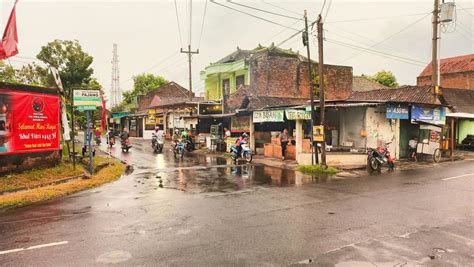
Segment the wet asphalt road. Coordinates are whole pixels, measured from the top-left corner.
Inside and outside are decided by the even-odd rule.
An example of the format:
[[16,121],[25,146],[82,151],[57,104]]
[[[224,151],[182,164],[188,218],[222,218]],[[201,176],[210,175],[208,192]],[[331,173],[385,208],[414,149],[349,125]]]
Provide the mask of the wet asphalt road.
[[135,143],[130,153],[122,153],[117,146],[111,150],[113,154],[134,166],[134,172],[113,183],[57,200],[0,214],[0,266],[88,266],[114,264],[125,266],[143,265],[148,266],[208,266],[223,265],[246,266],[277,266],[309,263],[326,266],[411,266],[421,264],[443,266],[470,266],[474,261],[474,165],[472,161],[438,165],[433,168],[402,171],[358,178],[307,177],[291,171],[271,168],[259,165],[245,165],[232,166],[224,159],[202,155],[196,156],[186,155],[184,160],[175,160],[169,151],[154,155],[148,145]]

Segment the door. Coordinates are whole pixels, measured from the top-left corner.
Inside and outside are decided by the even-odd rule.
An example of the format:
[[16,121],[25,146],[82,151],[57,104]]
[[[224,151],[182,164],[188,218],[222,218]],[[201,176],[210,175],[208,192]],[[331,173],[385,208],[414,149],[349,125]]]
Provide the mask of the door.
[[415,137],[418,137],[419,125],[415,124],[412,124],[410,120],[400,120],[400,158],[403,158],[408,157],[409,152],[408,151],[408,146],[409,140],[410,140]]

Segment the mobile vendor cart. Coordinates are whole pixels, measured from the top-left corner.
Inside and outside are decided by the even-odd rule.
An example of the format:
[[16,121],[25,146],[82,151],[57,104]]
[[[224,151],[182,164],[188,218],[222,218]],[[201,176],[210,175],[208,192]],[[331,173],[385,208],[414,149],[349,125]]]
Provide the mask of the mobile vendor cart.
[[434,162],[438,163],[441,158],[441,151],[440,147],[442,127],[429,124],[420,124],[419,137],[420,142],[417,144],[417,148],[416,152],[417,154],[417,158],[423,158],[427,155],[432,155]]

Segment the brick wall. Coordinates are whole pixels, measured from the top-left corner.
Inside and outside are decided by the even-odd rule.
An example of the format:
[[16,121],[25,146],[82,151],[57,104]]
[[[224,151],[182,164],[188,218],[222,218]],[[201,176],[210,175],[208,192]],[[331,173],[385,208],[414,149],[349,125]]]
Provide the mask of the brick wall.
[[[465,72],[461,73],[457,73],[441,74],[441,86],[447,88],[470,89],[474,90],[474,72]],[[431,76],[425,76],[423,77],[417,77],[417,85],[431,85]]]
[[[292,56],[265,54],[250,61],[250,94],[260,96],[289,97],[301,97],[310,98],[310,93],[309,80],[307,67],[307,63],[300,61],[297,57]],[[347,98],[351,95],[352,85],[352,67],[343,66],[325,65],[325,78],[327,82],[326,93],[327,99],[343,99]],[[313,66],[317,73],[317,64],[313,64]]]

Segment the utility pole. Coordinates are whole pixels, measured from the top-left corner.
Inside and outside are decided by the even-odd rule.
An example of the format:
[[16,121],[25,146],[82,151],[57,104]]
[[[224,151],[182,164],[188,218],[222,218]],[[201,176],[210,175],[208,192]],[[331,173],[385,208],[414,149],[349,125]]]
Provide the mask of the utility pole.
[[115,107],[115,106],[119,105],[122,99],[122,93],[120,87],[119,81],[120,79],[118,61],[117,44],[113,44],[113,58],[111,64],[112,62],[111,93],[111,107]]
[[433,28],[432,33],[433,31],[432,38],[432,78],[431,82],[432,88],[432,93],[433,103],[435,103],[439,92],[439,88],[438,77],[439,76],[438,69],[438,36],[439,14],[439,0],[434,0],[434,4],[432,24]]
[[325,100],[324,77],[324,72],[323,65],[324,67],[323,52],[323,26],[322,17],[320,13],[319,15],[317,23],[317,27],[318,37],[317,35],[318,42],[318,46],[319,60],[318,64],[319,76],[319,89],[320,111],[320,122],[324,129],[323,134],[323,140],[321,146],[321,164],[323,168],[327,168],[326,161],[326,154],[325,133],[324,135],[325,129]]
[[186,51],[181,48],[181,53],[185,53],[188,54],[188,59],[189,77],[189,89],[190,93],[189,95],[190,101],[192,98],[192,54],[199,54],[199,49],[195,50],[197,51],[193,51],[191,50],[191,46],[190,43],[188,46],[188,50]]
[[[307,49],[308,71],[310,90],[310,98],[311,114],[310,127],[311,127],[310,131],[311,149],[311,160],[313,166],[315,162],[315,152],[318,149],[314,147],[313,132],[313,128],[315,119],[314,102],[314,86],[312,74],[312,69],[310,53],[309,42],[308,25],[307,14],[307,10],[304,10],[305,27],[305,31],[303,33],[303,43],[306,47]],[[318,163],[318,158],[316,155],[316,163]]]

